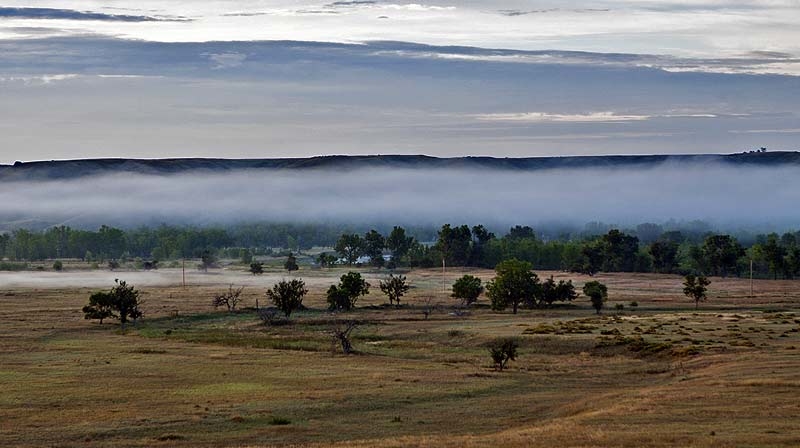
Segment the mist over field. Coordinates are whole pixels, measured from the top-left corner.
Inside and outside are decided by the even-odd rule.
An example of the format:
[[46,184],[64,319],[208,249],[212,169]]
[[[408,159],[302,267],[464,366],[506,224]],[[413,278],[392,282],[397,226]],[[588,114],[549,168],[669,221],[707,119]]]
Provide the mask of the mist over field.
[[650,167],[551,169],[533,171],[452,169],[262,170],[250,170],[225,173],[195,172],[171,175],[118,174],[66,180],[8,181],[0,185],[0,230],[33,221],[80,226],[110,224],[128,227],[144,224],[170,223],[203,225],[254,221],[372,223],[403,224],[482,223],[499,226],[558,222],[579,225],[593,221],[627,224],[699,219],[723,227],[741,226],[796,227],[800,219],[800,167],[734,167],[721,164],[699,165],[669,162]]

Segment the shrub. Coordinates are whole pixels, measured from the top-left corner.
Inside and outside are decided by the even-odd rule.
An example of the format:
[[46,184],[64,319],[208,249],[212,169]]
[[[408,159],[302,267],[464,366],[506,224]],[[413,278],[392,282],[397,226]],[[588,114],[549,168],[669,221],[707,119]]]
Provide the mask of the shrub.
[[53,270],[59,272],[61,272],[63,269],[63,263],[59,260],[58,260],[53,263]]
[[505,338],[503,339],[499,339],[493,342],[489,349],[490,354],[496,369],[500,371],[504,370],[510,360],[515,360],[517,356],[517,350],[519,346],[516,340],[509,338]]

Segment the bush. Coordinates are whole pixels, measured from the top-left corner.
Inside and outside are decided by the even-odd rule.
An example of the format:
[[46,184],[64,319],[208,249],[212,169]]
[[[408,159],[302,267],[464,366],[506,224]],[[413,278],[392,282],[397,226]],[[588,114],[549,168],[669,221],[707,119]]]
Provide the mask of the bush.
[[59,260],[58,260],[53,263],[53,270],[59,272],[63,271],[63,263]]
[[491,357],[497,370],[502,371],[507,365],[508,361],[516,359],[519,345],[515,339],[509,338],[505,338],[503,339],[499,339],[493,342],[489,349]]

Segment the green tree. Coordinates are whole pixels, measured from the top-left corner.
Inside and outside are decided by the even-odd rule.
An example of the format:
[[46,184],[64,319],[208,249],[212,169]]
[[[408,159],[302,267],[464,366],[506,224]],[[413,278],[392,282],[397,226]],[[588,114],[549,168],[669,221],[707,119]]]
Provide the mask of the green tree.
[[489,350],[492,359],[497,370],[501,371],[505,369],[509,360],[516,360],[518,355],[517,350],[519,346],[518,342],[514,339],[510,338],[497,339],[490,345]]
[[607,286],[597,281],[590,281],[585,284],[583,288],[584,294],[589,297],[593,307],[598,315],[600,313],[608,296]]
[[115,279],[116,286],[107,293],[96,293],[91,296],[89,305],[85,306],[83,310],[86,319],[100,319],[101,323],[104,318],[112,317],[119,320],[123,329],[128,321],[132,320],[134,322],[142,316],[140,294],[133,286],[129,286],[126,282]]
[[332,285],[327,292],[327,298],[330,310],[338,310],[347,311],[354,308],[359,297],[363,296],[369,293],[370,284],[363,279],[360,273],[354,272],[349,272],[341,277],[338,285]]
[[654,270],[660,273],[671,273],[677,265],[679,244],[675,242],[658,240],[652,243],[648,246],[648,251],[652,258]]
[[612,229],[607,234],[602,236],[600,241],[604,259],[603,261],[602,270],[606,272],[631,272],[635,271],[636,257],[639,249],[638,244],[638,238],[624,233],[617,229]]
[[361,237],[356,234],[343,234],[338,240],[334,248],[347,263],[352,266],[364,252],[364,243]]
[[282,281],[274,285],[272,289],[268,290],[266,294],[269,300],[280,310],[284,313],[288,320],[292,312],[300,308],[304,297],[308,292],[302,279],[295,279],[290,281]]
[[59,272],[63,271],[63,264],[60,260],[56,260],[53,264],[53,270],[57,272]]
[[495,267],[496,277],[491,281],[487,283],[486,289],[494,310],[502,310],[511,305],[514,314],[516,314],[519,306],[522,302],[534,303],[539,295],[541,286],[537,275],[532,270],[531,264],[527,262],[511,259],[502,262]]
[[684,287],[683,291],[685,295],[695,301],[695,308],[699,308],[699,302],[707,300],[707,288],[710,282],[706,277],[689,274],[685,277],[683,285]]
[[477,301],[478,297],[484,292],[484,287],[480,279],[471,275],[465,275],[456,280],[452,287],[452,297],[461,300],[463,306],[469,306]]
[[239,257],[242,264],[247,265],[251,264],[253,261],[253,253],[248,249],[243,249],[245,248],[239,250]]
[[363,240],[364,254],[370,258],[370,265],[377,267],[381,267],[384,265],[383,252],[385,245],[385,238],[380,233],[373,229],[366,233]]
[[542,283],[541,291],[541,301],[544,305],[549,306],[556,302],[566,302],[571,301],[577,298],[577,294],[574,286],[571,280],[566,281],[560,280],[557,284],[554,280],[553,275]]
[[200,269],[206,272],[211,268],[215,266],[217,261],[216,257],[211,251],[206,249],[202,252],[200,256],[201,260]]
[[392,259],[395,264],[400,264],[415,242],[413,237],[406,236],[405,228],[394,226],[393,229],[386,240],[386,246],[392,253]]
[[736,272],[739,257],[744,256],[744,250],[737,240],[729,235],[711,235],[705,239],[702,249],[703,260],[711,275],[726,277],[731,271]]
[[765,262],[773,279],[777,279],[779,275],[785,275],[787,272],[786,258],[787,252],[785,248],[779,244],[778,235],[773,233],[767,236],[767,240],[762,244],[758,244],[753,247],[753,251],[756,257]]
[[388,297],[390,304],[395,304],[399,306],[401,297],[410,289],[410,285],[408,285],[406,277],[401,275],[395,276],[391,274],[386,280],[380,282],[380,290]]
[[472,235],[469,227],[465,225],[453,227],[449,224],[444,224],[438,233],[438,240],[435,246],[449,266],[465,266],[469,260],[472,242]]
[[254,262],[250,263],[250,268],[249,270],[251,274],[256,275],[262,275],[264,271],[263,266],[264,268],[264,264],[260,262]]
[[297,263],[296,257],[290,252],[284,264],[284,268],[288,271],[291,272],[299,270],[299,267]]

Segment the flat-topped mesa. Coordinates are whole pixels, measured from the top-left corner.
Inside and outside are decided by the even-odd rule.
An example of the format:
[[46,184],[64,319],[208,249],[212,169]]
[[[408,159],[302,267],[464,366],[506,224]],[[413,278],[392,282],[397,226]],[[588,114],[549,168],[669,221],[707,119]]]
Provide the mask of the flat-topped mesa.
[[519,171],[567,168],[574,169],[579,168],[654,167],[664,163],[721,164],[764,166],[800,165],[800,151],[779,151],[775,152],[751,152],[723,155],[718,154],[678,155],[616,155],[512,158],[480,157],[475,156],[450,158],[443,158],[421,155],[362,155],[354,156],[338,155],[301,158],[247,159],[195,158],[150,159],[93,159],[27,162],[18,162],[13,165],[0,165],[0,180],[30,180],[65,179],[125,173],[136,174],[165,175],[201,171],[218,173],[246,170],[346,170],[384,168],[405,169],[438,169],[457,168],[514,170]]

